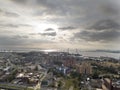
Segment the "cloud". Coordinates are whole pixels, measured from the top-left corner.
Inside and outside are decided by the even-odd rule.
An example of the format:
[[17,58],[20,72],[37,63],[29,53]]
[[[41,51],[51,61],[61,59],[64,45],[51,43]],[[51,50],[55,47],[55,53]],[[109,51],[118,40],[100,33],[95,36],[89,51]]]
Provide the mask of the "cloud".
[[72,30],[77,28],[70,26],[66,27],[61,27],[57,29],[64,30]]
[[[8,43],[14,44],[15,42],[16,47],[19,43],[24,43],[24,45],[28,45],[28,43],[31,45],[35,45],[34,42],[39,43],[43,43],[52,42],[56,41],[57,43],[61,43],[62,39],[64,41],[65,45],[70,46],[77,48],[76,46],[80,47],[80,43],[83,47],[86,45],[86,47],[91,47],[89,46],[84,43],[88,42],[92,43],[93,47],[96,45],[96,42],[100,42],[100,46],[103,46],[103,41],[106,42],[111,42],[111,49],[113,44],[115,45],[116,44],[117,46],[118,42],[114,43],[116,39],[120,38],[120,1],[118,0],[53,0],[5,0],[7,1],[1,0],[0,3],[0,16],[3,18],[0,18],[0,29],[3,31],[0,31],[0,36],[5,33],[6,37],[5,41],[1,36],[4,41],[0,43],[4,42],[4,45],[11,45]],[[78,43],[75,46],[71,45],[70,41],[72,41],[72,43]],[[15,34],[12,36],[10,36],[9,32],[12,31],[11,34]],[[56,48],[57,46],[59,44],[56,44]],[[43,26],[39,26],[43,24]],[[15,39],[16,37],[17,41]],[[57,28],[57,33],[56,31]]]
[[15,35],[14,37],[13,35],[13,39],[26,39],[30,37],[26,35]]
[[[74,39],[79,39],[77,40],[81,39],[92,42],[97,41],[98,42],[106,42],[104,43],[109,42],[113,42],[113,41],[118,39],[120,36],[120,32],[119,31],[107,30],[106,31],[98,32],[84,31],[78,32],[80,33],[75,33],[74,35]],[[102,44],[103,43],[101,43],[101,44]]]
[[26,24],[16,24],[20,27],[32,27],[32,25]]
[[11,24],[0,24],[0,27],[8,27],[17,28],[18,26],[19,25]]
[[5,15],[9,17],[18,17],[20,16],[16,13],[10,12],[5,12]]
[[113,29],[112,30],[120,29],[120,25],[116,22],[112,20],[108,19],[106,20],[102,20],[97,22],[93,25],[88,28],[88,29],[99,30],[106,30],[111,29],[109,30]]
[[105,13],[109,15],[109,14],[113,14],[114,15],[119,13],[119,12],[118,8],[114,5],[110,4],[104,5],[104,3],[101,7],[101,10]]
[[49,28],[45,29],[45,31],[54,31],[54,29],[52,28]]
[[21,45],[25,44],[25,40],[17,37],[16,39],[15,36],[0,36],[0,45],[5,46],[13,46],[13,47],[17,45]]
[[[67,7],[64,5],[67,3],[63,3],[66,1],[64,0],[64,2],[62,2],[58,0],[54,1],[54,2],[51,0],[36,0],[36,2],[37,4],[42,6],[45,7],[48,14],[54,14],[52,13],[59,14],[63,14],[64,13],[65,15]],[[59,2],[59,6],[58,4]]]
[[44,33],[39,33],[40,35],[47,36],[56,36],[58,34],[55,32],[46,32]]
[[3,13],[4,16],[11,17],[19,17],[19,13],[18,15],[17,13],[4,10],[0,9],[0,13]]
[[[120,13],[119,4],[116,4],[120,2],[117,0],[113,1],[113,0],[95,0],[74,0],[76,1],[70,0],[66,0],[60,1],[62,0],[55,0],[53,3],[53,0],[10,0],[17,4],[23,5],[21,6],[24,7],[31,7],[32,13],[29,13],[33,15],[33,17],[36,17],[35,13],[36,14],[39,16],[50,16],[46,19],[49,21],[53,22],[58,23],[64,27],[64,24],[71,25],[71,24],[74,25],[80,26],[81,25],[87,25],[94,21],[99,20],[110,18],[112,18],[119,17]],[[33,9],[33,7],[35,8],[37,9]],[[63,24],[61,24],[62,22]]]
[[12,1],[19,4],[26,4],[28,0],[10,0]]
[[38,35],[39,34],[33,33],[29,33],[30,36]]
[[67,4],[66,2],[69,2],[65,0],[64,1],[56,0],[54,2],[51,0],[10,0],[17,4],[22,5],[24,7],[37,7],[37,8],[34,13],[33,15],[37,16],[35,15],[39,16],[44,14],[47,15],[52,15],[63,16],[67,15],[70,9]]
[[31,25],[25,24],[17,24],[13,23],[15,24],[9,23],[3,23],[5,24],[1,23],[0,26],[0,27],[4,27],[2,28],[7,27],[12,28],[25,27],[33,27]]
[[53,28],[48,28],[46,29],[45,29],[43,33],[37,33],[39,34],[32,33],[31,35],[38,35],[38,34],[43,36],[56,36],[57,34]]
[[114,42],[114,41],[119,39],[120,37],[120,24],[117,22],[113,20],[109,19],[106,20],[105,18],[105,20],[101,20],[97,22],[95,22],[95,23],[84,30],[78,32],[74,34],[73,39],[77,39],[76,40],[82,39],[86,41],[95,42],[105,42],[103,43],[110,42]]
[[[34,46],[38,47],[39,44],[39,46],[43,44],[44,44],[44,45],[52,43],[50,42],[54,43],[52,41],[38,38],[37,39],[33,38],[29,38],[29,36],[25,35],[1,35],[0,38],[0,48],[4,49],[3,48],[7,49],[5,48],[10,49],[17,49],[22,48],[20,49],[25,48],[32,48]],[[28,47],[29,46],[31,47]]]

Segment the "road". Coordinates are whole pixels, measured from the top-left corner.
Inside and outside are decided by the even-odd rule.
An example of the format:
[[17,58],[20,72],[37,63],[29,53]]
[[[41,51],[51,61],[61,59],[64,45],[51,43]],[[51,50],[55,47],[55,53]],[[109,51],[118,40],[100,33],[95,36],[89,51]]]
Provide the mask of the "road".
[[41,83],[46,76],[48,74],[45,73],[41,75],[40,80],[36,86],[35,85],[34,90],[40,90],[41,86]]

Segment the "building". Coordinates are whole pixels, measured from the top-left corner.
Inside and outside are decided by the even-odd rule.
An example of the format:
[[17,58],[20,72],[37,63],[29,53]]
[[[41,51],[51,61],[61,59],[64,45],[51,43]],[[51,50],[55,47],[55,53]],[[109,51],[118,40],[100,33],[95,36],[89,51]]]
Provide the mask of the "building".
[[75,67],[76,61],[73,59],[67,59],[66,61],[65,59],[64,66],[69,67]]
[[88,74],[86,75],[92,74],[92,68],[90,64],[86,62],[87,63],[84,62],[82,63],[80,63],[82,64],[77,66],[77,71],[81,74]]
[[107,78],[104,78],[103,80],[102,89],[105,90],[120,90],[120,83],[114,82],[111,80]]

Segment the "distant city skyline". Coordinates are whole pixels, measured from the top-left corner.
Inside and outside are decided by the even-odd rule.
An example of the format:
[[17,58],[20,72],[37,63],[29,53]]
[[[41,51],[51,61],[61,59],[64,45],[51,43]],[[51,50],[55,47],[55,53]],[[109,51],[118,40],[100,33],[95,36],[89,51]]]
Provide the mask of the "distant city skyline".
[[14,50],[35,49],[47,49],[51,50],[52,49],[68,49],[66,48],[74,49],[76,48],[82,50],[120,50],[120,0],[0,0],[0,49],[3,50]]

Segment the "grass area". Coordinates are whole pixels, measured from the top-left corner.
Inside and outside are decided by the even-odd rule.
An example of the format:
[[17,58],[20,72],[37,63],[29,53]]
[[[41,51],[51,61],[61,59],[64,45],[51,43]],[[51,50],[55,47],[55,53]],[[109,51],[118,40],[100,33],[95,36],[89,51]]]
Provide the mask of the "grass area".
[[6,88],[10,89],[23,90],[35,90],[33,88],[29,87],[16,86],[4,84],[0,84],[1,89],[2,88],[4,88],[8,89]]
[[73,86],[73,90],[79,90],[78,83],[77,79],[67,79],[63,82],[65,82],[64,90],[69,90],[70,87]]

